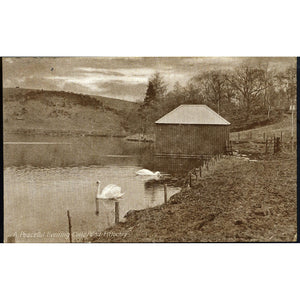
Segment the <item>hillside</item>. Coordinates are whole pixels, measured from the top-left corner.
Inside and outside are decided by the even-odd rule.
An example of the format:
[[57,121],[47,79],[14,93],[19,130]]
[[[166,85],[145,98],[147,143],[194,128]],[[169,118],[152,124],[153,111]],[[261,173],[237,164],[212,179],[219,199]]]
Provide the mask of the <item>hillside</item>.
[[60,91],[53,91],[11,88],[3,88],[3,109],[4,133],[28,133],[51,134],[83,134],[124,136],[126,133],[124,126],[126,116],[136,105],[136,103],[110,98],[98,96],[92,96]]

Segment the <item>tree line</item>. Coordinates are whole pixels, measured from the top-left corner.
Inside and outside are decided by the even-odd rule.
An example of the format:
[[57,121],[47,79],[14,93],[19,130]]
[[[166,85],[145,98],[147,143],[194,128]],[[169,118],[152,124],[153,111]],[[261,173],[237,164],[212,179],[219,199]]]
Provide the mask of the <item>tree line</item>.
[[205,104],[227,119],[234,125],[234,129],[239,129],[274,122],[286,112],[292,104],[296,104],[296,67],[291,66],[283,71],[277,71],[271,68],[267,65],[256,66],[243,65],[231,70],[222,71],[212,70],[200,73],[189,80],[185,85],[181,85],[180,82],[176,82],[172,90],[167,91],[167,85],[162,75],[157,72],[149,78],[144,100],[138,107],[129,117],[131,130],[137,132],[147,133],[152,131],[156,120],[181,104]]

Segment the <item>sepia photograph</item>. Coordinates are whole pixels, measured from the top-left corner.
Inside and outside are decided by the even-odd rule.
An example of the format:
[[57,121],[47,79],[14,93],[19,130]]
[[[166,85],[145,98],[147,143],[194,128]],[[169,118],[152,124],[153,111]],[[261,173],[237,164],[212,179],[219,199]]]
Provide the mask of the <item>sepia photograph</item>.
[[296,57],[92,57],[2,57],[3,86],[4,243],[182,243],[297,242],[297,61]]
[[199,299],[294,299],[298,292],[300,206],[298,176],[299,111],[297,105],[300,92],[299,22],[298,4],[293,0],[284,3],[265,1],[151,1],[59,1],[45,2],[16,0],[2,3],[0,51],[0,89],[2,125],[2,193],[0,209],[0,271],[1,293],[5,299],[92,299],[96,296],[105,299]]

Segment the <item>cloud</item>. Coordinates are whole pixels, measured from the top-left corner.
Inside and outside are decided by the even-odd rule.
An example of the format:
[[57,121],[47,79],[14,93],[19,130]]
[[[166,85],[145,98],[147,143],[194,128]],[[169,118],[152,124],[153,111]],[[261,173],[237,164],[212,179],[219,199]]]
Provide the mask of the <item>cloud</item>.
[[183,86],[192,76],[210,69],[222,70],[235,67],[243,63],[256,64],[268,63],[272,67],[281,69],[291,64],[296,64],[295,58],[281,58],[271,57],[267,58],[227,57],[126,57],[60,57],[14,58],[10,57],[3,59],[3,79],[4,87],[13,87],[18,86],[26,88],[61,90],[90,94],[110,96],[133,101],[143,99],[146,89],[149,77],[156,72],[160,72],[168,85],[169,89],[173,87],[174,83],[178,80]]
[[109,82],[101,83],[100,82],[99,87],[102,91],[102,95],[121,99],[126,99],[132,101],[140,101],[144,99],[147,86],[147,84],[145,83],[128,84],[121,81],[111,81]]
[[78,70],[79,72],[90,73],[94,73],[106,75],[119,76],[126,76],[120,72],[114,71],[109,70],[101,68],[84,67],[79,67],[74,69]]

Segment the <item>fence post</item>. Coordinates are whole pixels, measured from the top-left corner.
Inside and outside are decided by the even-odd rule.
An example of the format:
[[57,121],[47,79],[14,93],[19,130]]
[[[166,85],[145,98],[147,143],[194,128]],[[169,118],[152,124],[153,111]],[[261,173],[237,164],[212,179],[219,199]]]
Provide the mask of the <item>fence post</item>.
[[266,139],[265,148],[265,154],[269,153],[268,152],[268,139]]
[[199,181],[200,173],[200,169],[198,168],[195,169],[196,173],[196,181],[198,182]]
[[98,217],[99,213],[99,201],[96,197],[95,201],[96,205],[96,214]]
[[164,203],[167,203],[167,186],[168,185],[164,184]]
[[281,149],[280,139],[281,138],[277,137],[277,151],[278,153]]
[[117,201],[115,201],[115,224],[119,223],[119,202]]
[[238,131],[238,143],[240,140],[240,133]]
[[275,134],[273,139],[274,143],[273,148],[274,153],[276,153],[276,141]]
[[71,227],[72,229],[71,220],[70,214],[68,209],[67,212],[68,221],[69,231],[69,235],[70,243],[72,243],[72,232]]
[[263,134],[263,141],[266,141],[265,135],[265,131]]
[[283,135],[281,130],[281,135],[280,140],[282,144]]

